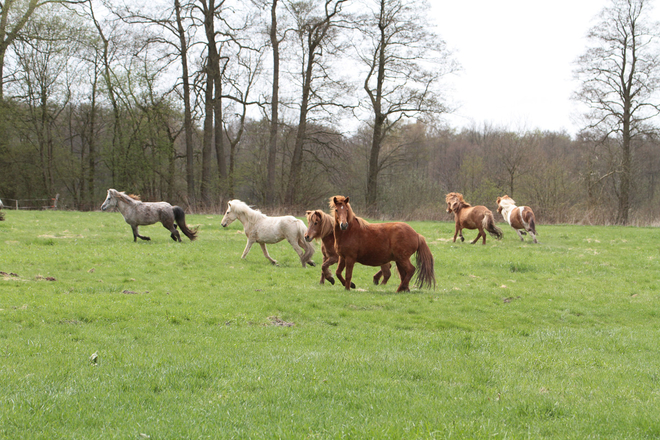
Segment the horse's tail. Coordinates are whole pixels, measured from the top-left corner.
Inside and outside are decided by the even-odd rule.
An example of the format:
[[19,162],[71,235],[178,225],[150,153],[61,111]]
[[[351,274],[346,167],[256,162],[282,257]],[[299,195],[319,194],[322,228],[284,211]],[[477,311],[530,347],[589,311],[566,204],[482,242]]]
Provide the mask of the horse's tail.
[[530,213],[529,226],[531,231],[534,235],[538,235],[537,234],[535,227],[535,217],[533,213],[530,209]]
[[304,222],[299,220],[297,224],[299,229],[298,236],[298,242],[300,246],[304,249],[304,253],[302,257],[301,256],[301,261],[304,263],[310,262],[315,250],[312,242],[308,242],[305,239],[305,235],[307,232],[307,226],[305,226]]
[[415,283],[417,287],[422,288],[426,285],[426,286],[435,288],[436,284],[434,268],[434,259],[429,247],[428,246],[425,239],[422,235],[418,234],[418,246],[416,254],[416,262],[417,268],[415,277]]
[[502,239],[503,233],[501,229],[496,226],[492,212],[488,211],[484,216],[482,223],[484,229],[490,233],[494,237],[498,240]]
[[185,220],[185,212],[181,207],[177,206],[173,206],[172,208],[176,223],[184,234],[192,241],[197,238],[198,228],[192,230],[187,227]]

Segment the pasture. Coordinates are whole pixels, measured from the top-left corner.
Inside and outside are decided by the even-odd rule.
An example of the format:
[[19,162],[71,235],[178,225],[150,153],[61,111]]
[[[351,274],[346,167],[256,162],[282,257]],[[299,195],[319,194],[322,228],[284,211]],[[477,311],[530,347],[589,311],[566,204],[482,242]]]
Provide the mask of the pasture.
[[0,230],[0,310],[0,438],[42,439],[317,438],[449,439],[476,438],[516,439],[659,438],[660,428],[660,230],[652,228],[537,225],[539,244],[521,243],[513,230],[496,216],[505,238],[499,242],[489,236],[486,245],[469,245],[477,231],[465,231],[466,243],[451,243],[455,225],[449,215],[446,222],[409,222],[425,238],[434,256],[437,288],[395,294],[399,279],[395,273],[387,286],[374,286],[370,281],[377,268],[356,265],[352,278],[358,289],[346,292],[339,284],[319,286],[321,253],[316,242],[315,267],[302,268],[298,256],[286,242],[267,247],[280,266],[274,267],[257,251],[240,260],[246,239],[238,222],[222,230],[221,215],[187,215],[187,224],[200,227],[198,241],[175,243],[160,224],[140,229],[153,240],[134,243],[130,228],[118,212],[7,212]]

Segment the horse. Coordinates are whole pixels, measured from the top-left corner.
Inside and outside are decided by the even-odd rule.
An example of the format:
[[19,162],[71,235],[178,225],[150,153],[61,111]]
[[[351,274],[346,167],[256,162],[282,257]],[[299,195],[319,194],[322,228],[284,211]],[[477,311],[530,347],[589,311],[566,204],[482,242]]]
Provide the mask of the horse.
[[135,243],[138,238],[149,241],[150,237],[140,235],[138,232],[138,226],[145,225],[150,225],[159,222],[167,229],[171,232],[171,238],[175,241],[181,242],[181,238],[177,229],[177,225],[186,236],[192,241],[197,238],[197,227],[193,230],[189,229],[185,221],[185,212],[180,206],[173,206],[166,202],[142,202],[138,196],[125,194],[125,192],[121,192],[114,189],[108,189],[107,193],[107,197],[101,207],[102,212],[115,206],[121,212],[126,222],[131,226]]
[[523,235],[525,231],[529,232],[533,239],[533,243],[538,243],[536,236],[537,234],[535,227],[535,217],[531,208],[527,206],[517,207],[514,200],[507,195],[502,196],[504,197],[498,197],[497,200],[498,209],[497,210],[517,233],[521,241],[525,241]]
[[[0,221],[3,221],[4,219],[4,213],[0,212]],[[0,208],[1,210],[4,206],[1,199],[0,200]]]
[[311,260],[314,253],[314,246],[307,242],[304,237],[307,229],[303,221],[289,215],[276,217],[269,217],[257,210],[252,209],[242,201],[235,199],[228,202],[227,210],[221,222],[222,226],[226,227],[234,221],[238,219],[243,225],[247,239],[247,243],[241,258],[245,259],[255,241],[260,244],[264,255],[273,265],[278,265],[277,261],[271,258],[266,248],[266,244],[274,244],[286,239],[298,254],[303,267],[316,265]]
[[[350,291],[353,268],[356,262],[368,266],[381,266],[394,260],[402,280],[396,292],[409,291],[409,282],[416,272],[416,284],[419,288],[435,286],[434,259],[424,237],[416,232],[411,226],[402,222],[396,222],[372,224],[355,215],[349,202],[349,197],[335,196],[329,200],[335,220],[334,228],[335,248],[339,257],[339,262],[335,273],[346,289]],[[417,269],[410,261],[410,257],[416,253]],[[346,278],[342,278],[342,272],[346,267]]]
[[[324,284],[326,278],[333,286],[336,282],[328,268],[339,261],[339,257],[335,248],[334,227],[334,218],[330,215],[320,210],[306,211],[308,226],[305,238],[309,243],[314,239],[321,240],[323,257],[322,271],[320,284]],[[378,285],[382,276],[382,285],[386,285],[391,275],[391,263],[388,263],[381,266],[381,270],[376,273],[373,277],[374,284]],[[352,282],[350,287],[355,288],[355,286]]]
[[454,213],[455,219],[455,233],[452,242],[456,242],[457,235],[460,236],[461,242],[465,240],[462,233],[462,229],[478,229],[479,232],[477,236],[470,244],[475,244],[481,236],[483,238],[482,244],[486,245],[486,234],[484,230],[488,232],[494,237],[499,240],[503,237],[503,233],[495,224],[494,217],[491,211],[483,205],[473,206],[464,201],[462,194],[453,192],[446,195],[447,213]]

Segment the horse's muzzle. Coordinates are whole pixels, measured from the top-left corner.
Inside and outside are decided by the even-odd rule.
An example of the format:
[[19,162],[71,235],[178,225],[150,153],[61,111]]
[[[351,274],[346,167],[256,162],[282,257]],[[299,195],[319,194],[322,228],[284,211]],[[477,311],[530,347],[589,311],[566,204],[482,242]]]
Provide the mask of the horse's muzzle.
[[307,242],[310,242],[314,239],[311,236],[305,235],[305,237],[304,237]]
[[344,223],[340,223],[340,229],[343,230],[347,230],[348,228],[348,223],[346,222]]
[[223,223],[221,223],[222,227],[227,227],[227,224]]

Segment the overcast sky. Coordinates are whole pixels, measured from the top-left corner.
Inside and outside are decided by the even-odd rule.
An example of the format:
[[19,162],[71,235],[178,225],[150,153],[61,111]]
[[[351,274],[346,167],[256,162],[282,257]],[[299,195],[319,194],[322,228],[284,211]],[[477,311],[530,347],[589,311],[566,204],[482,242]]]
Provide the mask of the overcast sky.
[[[587,31],[597,22],[596,17],[604,7],[610,4],[610,0],[559,0],[549,1],[527,0],[430,0],[433,20],[437,26],[437,31],[445,41],[462,67],[462,71],[448,81],[453,88],[450,102],[460,107],[448,118],[451,126],[460,127],[486,123],[516,131],[537,129],[557,131],[564,130],[573,135],[580,129],[576,117],[579,113],[579,104],[571,100],[571,95],[577,90],[578,84],[572,77],[576,59],[585,52]],[[651,16],[656,20],[660,6],[656,3]]]

